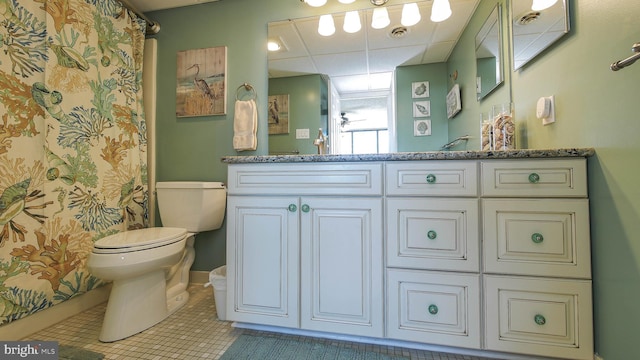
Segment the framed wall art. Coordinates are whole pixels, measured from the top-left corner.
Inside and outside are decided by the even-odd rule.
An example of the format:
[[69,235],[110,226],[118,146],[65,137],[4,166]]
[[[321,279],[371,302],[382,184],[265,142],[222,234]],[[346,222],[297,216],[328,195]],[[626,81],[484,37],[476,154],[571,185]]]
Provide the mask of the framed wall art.
[[461,105],[460,88],[458,84],[455,84],[452,89],[448,93],[446,98],[447,114],[447,118],[450,119],[454,117],[457,113],[461,111]]
[[431,135],[431,120],[429,119],[420,119],[418,120],[414,120],[414,136],[427,136]]
[[216,47],[181,51],[177,52],[177,78],[176,101],[176,117],[184,117],[226,115],[226,97],[227,47]]
[[272,95],[268,97],[268,135],[277,134],[289,134],[289,94],[285,95]]
[[412,85],[412,98],[427,98],[430,96],[429,93],[429,82],[427,81],[422,81],[420,82],[413,82]]
[[416,101],[414,102],[413,103],[413,116],[414,118],[423,117],[430,117],[430,101]]

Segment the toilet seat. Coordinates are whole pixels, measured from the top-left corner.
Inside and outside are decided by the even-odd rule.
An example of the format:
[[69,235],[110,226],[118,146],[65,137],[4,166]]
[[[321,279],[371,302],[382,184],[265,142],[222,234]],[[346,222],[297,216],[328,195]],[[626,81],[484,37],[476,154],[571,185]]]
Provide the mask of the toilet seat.
[[159,227],[154,227],[117,233],[98,240],[94,244],[93,253],[102,254],[125,253],[150,249],[168,245],[185,239],[187,232],[185,228]]

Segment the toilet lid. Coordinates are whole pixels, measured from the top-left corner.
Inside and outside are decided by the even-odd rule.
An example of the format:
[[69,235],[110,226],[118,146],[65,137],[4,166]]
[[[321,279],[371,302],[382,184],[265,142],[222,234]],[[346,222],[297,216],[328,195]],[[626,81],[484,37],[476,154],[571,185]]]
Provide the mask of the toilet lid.
[[138,251],[172,244],[185,238],[187,231],[183,228],[161,227],[155,227],[121,232],[98,240],[94,243],[94,247],[93,251],[97,253],[112,253]]

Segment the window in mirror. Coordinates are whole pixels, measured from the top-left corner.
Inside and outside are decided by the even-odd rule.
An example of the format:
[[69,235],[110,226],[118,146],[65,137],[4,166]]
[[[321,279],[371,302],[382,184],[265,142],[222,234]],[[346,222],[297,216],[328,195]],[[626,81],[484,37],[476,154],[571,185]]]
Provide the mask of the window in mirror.
[[341,116],[340,117],[340,136],[339,153],[344,154],[389,153],[389,113],[388,109],[389,95],[373,96],[353,97],[340,99]]
[[535,11],[531,9],[531,1],[526,1],[518,0],[516,1],[511,1],[511,20],[513,52],[513,60],[514,70],[517,70],[526,64],[569,31],[569,21],[568,0],[559,0],[552,6],[543,10]]
[[502,15],[499,3],[493,10],[482,26],[475,38],[476,58],[476,72],[478,101],[484,98],[501,84],[503,80],[502,42],[501,19]]

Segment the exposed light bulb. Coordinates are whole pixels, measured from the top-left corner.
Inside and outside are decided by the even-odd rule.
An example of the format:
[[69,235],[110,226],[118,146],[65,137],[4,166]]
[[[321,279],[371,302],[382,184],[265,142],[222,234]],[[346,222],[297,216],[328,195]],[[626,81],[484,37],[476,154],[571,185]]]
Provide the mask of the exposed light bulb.
[[556,0],[533,0],[531,9],[534,11],[541,11],[551,7],[552,6],[558,1]]
[[332,15],[328,14],[320,16],[318,28],[318,33],[323,36],[329,36],[334,34],[335,32],[335,28],[334,21]]
[[327,0],[303,0],[304,2],[310,6],[314,7],[318,7],[322,6],[326,4]]
[[268,40],[267,47],[268,51],[276,51],[280,50],[281,46],[278,42],[274,40],[270,40],[269,42]]
[[350,11],[345,14],[345,15],[343,27],[343,30],[348,33],[353,33],[358,32],[361,28],[361,24],[360,17],[357,11]]
[[384,7],[379,7],[374,9],[372,17],[372,22],[371,24],[372,28],[377,29],[382,29],[389,25],[390,23],[390,19],[386,8]]
[[407,3],[409,4],[404,4],[402,12],[401,21],[402,26],[412,26],[416,24],[421,20],[421,15],[417,3]]
[[449,18],[452,13],[450,5],[448,0],[434,0],[432,8],[431,21],[436,22],[440,22],[445,20]]
[[356,1],[354,0],[339,0],[340,3],[346,4],[350,4]]

